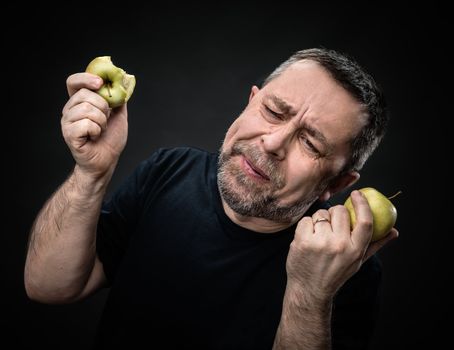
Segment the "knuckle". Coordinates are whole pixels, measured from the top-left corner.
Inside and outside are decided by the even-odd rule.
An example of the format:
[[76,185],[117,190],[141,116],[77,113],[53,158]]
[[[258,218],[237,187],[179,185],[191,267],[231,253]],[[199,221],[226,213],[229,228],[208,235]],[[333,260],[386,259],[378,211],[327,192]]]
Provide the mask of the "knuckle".
[[312,222],[312,218],[310,217],[306,217],[308,216],[304,217],[299,221],[298,226]]
[[88,89],[84,88],[80,88],[75,94],[76,98],[77,96],[77,101],[80,101],[79,104],[84,102],[88,102],[88,101],[90,97],[90,92]]
[[107,114],[110,108],[108,103],[103,97],[96,93],[96,98],[98,99],[101,106],[101,109]]
[[98,125],[93,125],[91,129],[90,127],[90,136],[95,136],[97,137],[101,135],[102,131],[101,127]]
[[360,219],[358,222],[359,225],[367,229],[371,229],[373,226],[373,221],[370,219],[366,219],[362,218],[364,219]]
[[332,215],[335,213],[340,214],[338,213],[342,213],[345,210],[347,209],[342,205],[336,205],[331,207],[328,210],[329,214]]
[[329,214],[328,210],[324,209],[321,209],[317,210],[316,214]]
[[99,117],[102,124],[107,124],[107,115],[101,111],[99,111]]
[[69,76],[68,76],[66,80],[66,86],[69,87],[72,85],[72,81],[73,81],[74,74],[73,74]]
[[80,111],[83,113],[89,113],[91,112],[93,108],[91,104],[89,102],[85,101],[84,101],[79,104]]
[[333,211],[347,211],[346,207],[343,205],[337,204],[339,205],[336,205],[333,207],[332,208]]
[[303,230],[306,225],[308,225],[308,223],[312,223],[312,218],[310,217],[303,217],[297,224],[297,226],[295,230],[295,233],[298,234]]
[[293,250],[298,248],[298,242],[297,244],[296,240],[293,240],[290,244],[290,249]]
[[347,250],[347,245],[345,242],[341,241],[340,242],[336,242],[332,247],[331,250],[334,255],[340,255],[344,254]]
[[69,139],[69,132],[67,128],[62,128],[62,133],[63,137],[65,140]]
[[301,221],[305,223],[312,223],[312,218],[308,216],[305,216]]
[[309,240],[304,242],[304,246],[306,250],[314,253],[318,255],[323,254],[327,252],[327,249],[329,252],[330,246],[325,241],[321,240]]
[[71,128],[65,128],[61,131],[63,132],[63,136],[66,141],[70,141],[74,139],[74,130]]
[[319,249],[314,243],[304,239],[296,239],[295,241],[294,239],[290,245],[291,250],[296,251],[303,252],[318,251]]
[[81,125],[80,125],[82,129],[87,130],[91,127],[92,127],[93,123],[90,119],[86,118],[82,120],[81,121]]

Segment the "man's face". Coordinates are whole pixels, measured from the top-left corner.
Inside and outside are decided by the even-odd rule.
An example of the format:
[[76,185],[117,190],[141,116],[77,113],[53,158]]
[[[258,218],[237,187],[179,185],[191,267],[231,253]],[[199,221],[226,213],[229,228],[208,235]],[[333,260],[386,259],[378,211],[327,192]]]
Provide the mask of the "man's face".
[[293,65],[261,89],[253,87],[248,105],[230,127],[222,145],[218,178],[223,199],[234,211],[242,215],[265,218],[277,222],[290,222],[301,216],[316,199],[327,200],[335,190],[332,179],[340,172],[348,159],[350,152],[349,143],[361,129],[366,120],[360,104],[343,88],[317,63],[306,60]]

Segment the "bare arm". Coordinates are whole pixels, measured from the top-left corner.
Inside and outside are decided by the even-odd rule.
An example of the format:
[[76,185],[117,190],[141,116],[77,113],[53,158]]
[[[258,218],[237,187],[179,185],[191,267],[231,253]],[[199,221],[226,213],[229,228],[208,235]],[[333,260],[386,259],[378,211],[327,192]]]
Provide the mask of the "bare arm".
[[96,225],[105,188],[102,184],[84,182],[75,170],[65,182],[45,204],[35,221],[30,234],[28,251],[25,272],[25,284],[28,295],[32,298],[42,302],[56,303],[73,301],[86,295],[102,285],[104,278],[101,264],[96,258]]
[[70,176],[45,204],[36,218],[30,234],[24,274],[24,280],[27,293],[31,298],[42,302],[53,303],[72,302],[91,293],[103,285],[105,278],[100,261],[96,258],[96,229],[103,197],[127,138],[127,113],[125,105],[112,112],[106,101],[90,89],[98,89],[101,83],[95,76],[85,73],[78,73],[68,78],[67,85],[70,98],[64,108],[61,124],[64,137],[76,162],[74,170]]
[[312,301],[304,296],[300,288],[288,284],[285,293],[281,318],[274,342],[273,350],[288,349],[331,349],[331,309],[332,305],[330,300],[318,303]]
[[[350,223],[348,213],[344,206],[331,207],[329,211],[323,210],[316,211],[312,218],[306,217],[299,222],[287,259],[287,284],[280,323],[275,338],[273,350],[287,349],[326,350],[331,349],[331,312],[334,296],[338,290],[352,275],[356,273],[364,262],[388,242],[397,237],[398,232],[394,229],[382,240],[369,244],[372,233],[372,214],[366,199],[359,191],[353,191],[352,196],[353,202],[358,220],[354,229],[350,232]],[[314,224],[313,219],[322,218],[330,219]]]

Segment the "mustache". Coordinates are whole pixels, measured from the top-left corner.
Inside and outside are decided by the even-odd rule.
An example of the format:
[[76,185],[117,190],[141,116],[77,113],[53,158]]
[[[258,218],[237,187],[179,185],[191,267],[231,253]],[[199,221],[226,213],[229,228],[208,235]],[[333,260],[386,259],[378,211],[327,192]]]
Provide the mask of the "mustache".
[[262,170],[269,179],[276,189],[282,189],[285,185],[285,177],[281,170],[279,165],[279,161],[267,155],[260,150],[257,146],[240,141],[236,141],[232,146],[229,156],[243,155],[248,159],[256,166]]

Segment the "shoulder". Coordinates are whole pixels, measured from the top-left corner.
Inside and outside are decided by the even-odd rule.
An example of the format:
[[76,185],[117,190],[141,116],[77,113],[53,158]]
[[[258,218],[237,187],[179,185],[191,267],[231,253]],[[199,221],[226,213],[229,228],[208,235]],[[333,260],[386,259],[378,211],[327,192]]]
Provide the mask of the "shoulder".
[[147,158],[140,163],[136,168],[135,173],[135,177],[141,186],[150,187],[158,186],[160,184],[169,182],[171,180],[182,179],[188,176],[204,173],[213,168],[213,164],[217,161],[217,154],[197,148],[191,147],[176,147],[172,148],[158,148]]
[[163,165],[180,164],[204,159],[212,157],[215,157],[215,154],[208,152],[208,151],[193,147],[176,147],[172,148],[159,148],[152,153],[143,163],[147,165]]
[[140,162],[136,169],[136,173],[146,174],[154,170],[163,171],[175,169],[198,163],[204,160],[207,161],[210,159],[216,158],[216,154],[198,148],[190,147],[185,147],[163,148],[164,147],[156,149],[147,158]]

